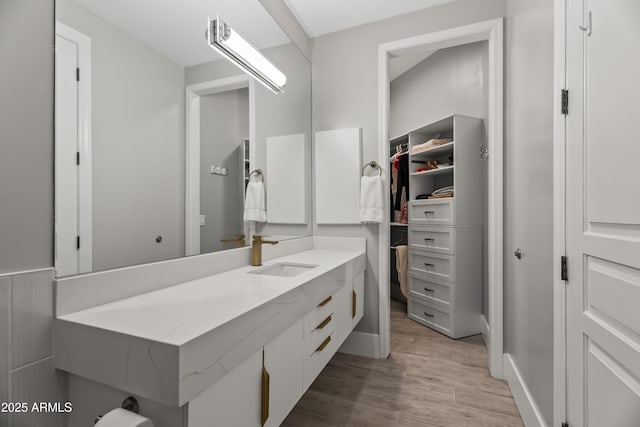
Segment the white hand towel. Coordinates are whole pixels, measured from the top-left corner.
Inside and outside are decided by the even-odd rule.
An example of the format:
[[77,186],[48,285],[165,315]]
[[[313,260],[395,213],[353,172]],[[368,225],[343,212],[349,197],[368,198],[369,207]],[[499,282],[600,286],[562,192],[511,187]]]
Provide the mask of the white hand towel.
[[260,181],[256,182],[250,180],[246,189],[246,195],[244,209],[244,221],[246,222],[250,221],[265,222],[267,218],[265,204],[265,195],[264,184]]
[[361,181],[361,187],[360,220],[361,223],[379,223],[383,222],[384,216],[384,186],[382,176],[377,175],[375,176],[362,176]]

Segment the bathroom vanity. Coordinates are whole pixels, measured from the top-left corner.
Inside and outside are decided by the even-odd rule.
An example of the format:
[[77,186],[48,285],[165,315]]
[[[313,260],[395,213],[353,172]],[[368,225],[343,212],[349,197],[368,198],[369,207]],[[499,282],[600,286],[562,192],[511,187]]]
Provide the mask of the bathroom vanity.
[[[125,397],[130,394],[141,400],[141,414],[150,417],[157,427],[168,426],[176,427],[175,414],[184,427],[220,425],[247,426],[279,426],[363,316],[365,253],[365,239],[352,239],[309,237],[285,243],[280,249],[265,248],[265,264],[261,267],[247,266],[213,274],[110,302],[59,315],[55,321],[56,367],[69,373],[72,394],[82,395],[83,384]],[[78,280],[91,281],[86,277],[58,280],[60,313],[68,310],[65,287],[73,288]],[[96,274],[95,280],[106,280],[99,275],[111,275],[119,281],[129,273],[115,270]],[[70,426],[88,422],[79,414],[71,415]],[[172,422],[161,419],[163,411],[174,415]],[[236,250],[238,257],[245,257],[248,247]],[[228,254],[202,255],[212,260]],[[154,409],[152,414],[145,414],[145,406]],[[186,260],[164,261],[167,265]],[[117,288],[127,287],[124,280]]]

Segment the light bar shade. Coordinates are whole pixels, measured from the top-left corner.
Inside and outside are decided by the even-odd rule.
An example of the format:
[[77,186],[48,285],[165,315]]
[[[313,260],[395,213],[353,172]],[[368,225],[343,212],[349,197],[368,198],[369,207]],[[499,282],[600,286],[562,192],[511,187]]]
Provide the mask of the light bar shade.
[[209,46],[256,79],[266,87],[275,93],[284,93],[283,89],[286,83],[286,76],[274,65],[257,49],[248,42],[236,31],[217,17],[214,19],[208,18],[207,39]]

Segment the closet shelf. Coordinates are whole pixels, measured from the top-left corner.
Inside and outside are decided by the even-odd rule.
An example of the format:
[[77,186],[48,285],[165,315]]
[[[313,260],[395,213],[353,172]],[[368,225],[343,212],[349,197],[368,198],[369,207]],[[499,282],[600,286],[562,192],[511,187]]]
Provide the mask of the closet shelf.
[[410,154],[412,158],[430,158],[433,154],[446,152],[453,151],[455,141],[451,141],[451,142],[438,146],[429,150],[414,154]]
[[393,226],[403,226],[405,227],[409,225],[406,223],[391,222],[390,225]]
[[447,166],[429,170],[420,172],[415,172],[410,175],[414,176],[423,176],[427,175],[432,176],[438,175],[450,172],[453,172],[455,165],[450,165],[452,166]]

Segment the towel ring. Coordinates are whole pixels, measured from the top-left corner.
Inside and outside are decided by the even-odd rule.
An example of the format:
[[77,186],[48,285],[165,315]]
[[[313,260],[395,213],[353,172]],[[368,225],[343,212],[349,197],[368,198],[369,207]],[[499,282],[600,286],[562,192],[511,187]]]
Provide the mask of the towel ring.
[[257,170],[253,170],[249,175],[249,180],[255,174],[260,176],[262,182],[264,179],[263,174],[261,169],[255,169]]
[[364,175],[364,173],[367,167],[376,168],[377,168],[379,172],[379,176],[383,175],[382,174],[382,169],[378,164],[377,162],[373,161],[372,161],[368,163],[362,168],[362,175]]

